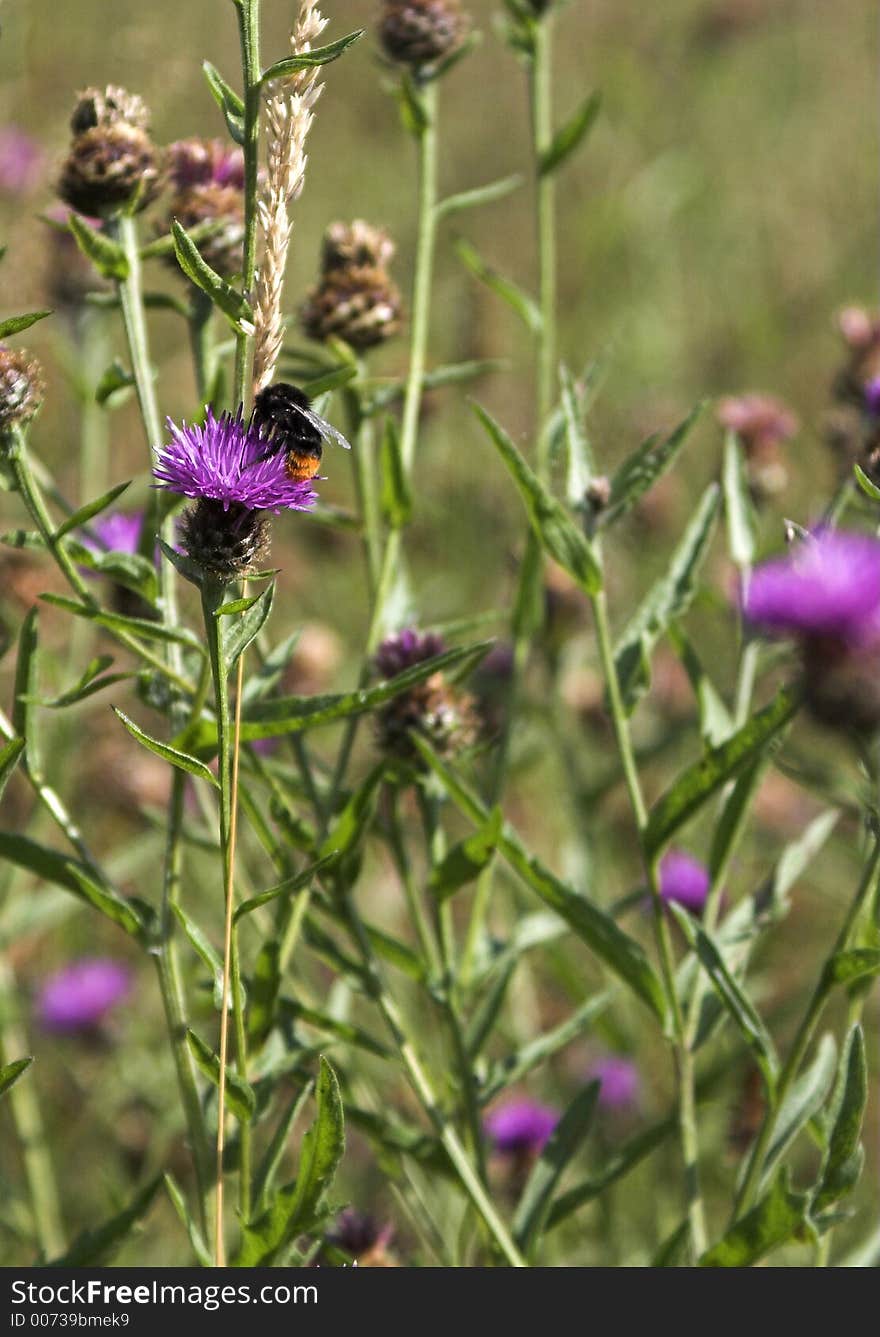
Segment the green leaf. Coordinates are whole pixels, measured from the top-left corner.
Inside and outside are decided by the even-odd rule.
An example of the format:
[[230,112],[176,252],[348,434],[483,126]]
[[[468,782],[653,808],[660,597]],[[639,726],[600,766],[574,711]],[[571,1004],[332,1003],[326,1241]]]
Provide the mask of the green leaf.
[[[231,605],[225,606],[232,609],[233,621],[223,628],[223,654],[228,673],[232,671],[239,657],[253,642],[259,634],[268,618],[272,607],[275,589],[275,583],[273,579],[260,594],[242,611]],[[225,609],[221,608],[218,612],[218,616],[224,613]]]
[[145,748],[177,768],[204,780],[219,788],[219,781],[209,767],[196,758],[150,736],[123,712],[114,705],[113,710],[129,732]]
[[423,97],[409,73],[405,72],[400,79],[397,92],[402,125],[406,131],[416,139],[421,139],[429,125],[428,111]]
[[253,327],[253,313],[247,300],[209,266],[190,237],[178,220],[174,219],[171,226],[177,261],[184,274],[203,292],[228,320],[237,332],[251,333]]
[[314,1087],[314,1083],[310,1080],[289,1102],[277,1125],[257,1171],[254,1186],[255,1215],[266,1207],[268,1197],[288,1145],[291,1131]]
[[841,1057],[837,1081],[829,1112],[830,1133],[811,1206],[811,1213],[814,1217],[849,1193],[857,1182],[863,1165],[864,1155],[860,1140],[869,1091],[864,1039],[861,1027],[856,1023],[850,1030]]
[[303,382],[302,388],[309,398],[313,399],[320,395],[329,393],[342,387],[358,377],[359,371],[357,364],[345,363]]
[[523,500],[533,529],[549,555],[566,570],[586,593],[595,595],[601,587],[601,571],[590,544],[560,503],[542,484],[504,430],[481,406],[474,404],[474,410],[511,474]]
[[412,512],[412,496],[400,451],[399,435],[394,419],[388,415],[385,420],[381,445],[382,493],[382,512],[391,529],[402,529],[410,520]]
[[652,1268],[661,1268],[686,1266],[689,1255],[690,1233],[690,1222],[686,1220],[679,1224],[663,1241],[657,1250],[650,1264]]
[[561,1176],[570,1161],[579,1149],[592,1124],[601,1083],[594,1081],[578,1092],[545,1145],[525,1185],[513,1219],[512,1232],[515,1240],[524,1253],[531,1256],[545,1226],[550,1209],[552,1197]]
[[550,1031],[530,1041],[517,1050],[492,1064],[483,1085],[482,1098],[486,1103],[507,1087],[518,1082],[536,1067],[547,1060],[568,1044],[594,1023],[596,1019],[619,993],[616,988],[606,990],[585,1002],[568,1018]]
[[[567,452],[567,468],[566,493],[569,504],[576,507],[583,505],[588,486],[597,473],[596,464],[585,428],[585,407],[579,389],[569,369],[563,365],[560,369],[561,399],[564,420]],[[585,375],[585,381],[591,381],[598,369],[598,363],[593,363]]]
[[733,561],[741,570],[750,567],[754,561],[757,523],[754,507],[749,492],[744,453],[738,437],[733,433],[727,433],[724,446],[723,481],[729,552]]
[[[439,366],[425,373],[422,383],[425,390],[443,388],[450,385],[463,383],[494,371],[506,370],[509,364],[501,359],[476,359],[457,363]],[[388,383],[383,382],[371,395],[364,408],[365,413],[374,414],[403,397],[406,384],[398,378]]]
[[0,860],[6,860],[35,874],[42,879],[67,889],[95,907],[131,935],[140,938],[145,933],[146,923],[140,905],[119,896],[108,883],[100,882],[97,870],[32,841],[27,837],[7,832],[0,832]]
[[703,1254],[699,1261],[700,1267],[748,1267],[776,1248],[790,1240],[801,1227],[806,1217],[808,1195],[792,1192],[785,1176],[779,1175],[768,1192],[755,1207],[730,1228],[720,1242]]
[[[250,1122],[255,1111],[256,1103],[254,1090],[250,1085],[227,1065],[226,1078],[226,1103],[237,1119],[243,1122]],[[187,1029],[186,1037],[189,1048],[198,1067],[205,1077],[219,1088],[220,1068],[219,1056],[207,1046],[194,1031]]]
[[[640,944],[621,930],[612,918],[587,898],[574,892],[524,849],[516,833],[509,824],[505,824],[498,842],[499,851],[544,903],[554,910],[612,971],[619,976],[662,1022],[666,1015],[666,1001],[663,987]],[[413,741],[456,805],[476,826],[484,826],[489,817],[488,811],[422,737],[413,734]]]
[[103,277],[113,280],[122,281],[128,277],[129,267],[127,258],[121,245],[104,232],[91,227],[82,217],[75,213],[70,213],[68,220],[68,226],[83,254],[88,258]]
[[544,176],[555,172],[587,136],[595,123],[601,106],[601,94],[597,91],[591,94],[565,125],[558,130],[551,143],[542,153],[539,162],[539,175]]
[[30,608],[23,618],[19,634],[15,678],[13,688],[12,723],[17,735],[25,741],[26,749],[25,758],[26,764],[31,772],[40,771],[37,728],[32,707],[38,696],[38,678],[37,674],[39,642],[38,608],[34,606]]
[[607,525],[614,522],[632,509],[642,497],[671,467],[703,410],[704,404],[700,402],[666,439],[659,440],[657,435],[651,436],[630,456],[626,459],[613,476],[609,504],[601,514],[601,525]]
[[212,1267],[215,1262],[195,1221],[190,1212],[182,1192],[171,1174],[167,1172],[163,1177],[166,1190],[178,1216],[185,1228],[196,1258],[200,1265],[204,1267]]
[[242,918],[256,909],[282,896],[290,896],[310,884],[321,871],[334,863],[339,858],[337,850],[322,857],[297,874],[285,879],[266,891],[244,901],[235,909],[234,922],[238,923]]
[[566,1219],[582,1206],[593,1200],[613,1183],[622,1178],[644,1159],[676,1129],[676,1119],[666,1119],[627,1140],[618,1150],[606,1156],[602,1170],[557,1198],[552,1207],[547,1222],[547,1229],[551,1229]]
[[134,1227],[146,1213],[163,1181],[163,1177],[160,1173],[145,1186],[128,1207],[94,1230],[86,1230],[79,1235],[64,1255],[48,1262],[45,1266],[60,1268],[75,1268],[105,1264],[131,1234]]
[[119,360],[115,360],[101,375],[94,393],[95,401],[98,405],[112,409],[121,406],[131,395],[136,386],[135,376],[127,371]]
[[272,1029],[276,1018],[278,995],[281,982],[281,944],[277,937],[271,937],[262,942],[249,981],[249,1005],[247,1010],[246,1027],[249,1048],[259,1049]]
[[113,504],[127,489],[130,485],[130,480],[113,487],[95,500],[84,505],[64,520],[55,532],[54,538],[59,541],[72,531],[87,525],[92,518]]
[[25,738],[13,738],[0,751],[0,798],[1,798],[8,782],[26,746]]
[[[247,708],[241,727],[242,742],[302,731],[368,712],[424,681],[436,672],[471,671],[492,645],[490,641],[445,652],[371,688],[364,688],[340,695],[328,695],[309,697],[285,697],[259,702]],[[217,734],[215,722],[203,719],[190,738],[190,745],[196,752],[211,751],[216,747]]]
[[778,1060],[772,1039],[756,1009],[740,984],[729,969],[719,948],[707,930],[699,926],[681,906],[670,902],[669,908],[673,912],[689,943],[696,954],[718,996],[751,1049],[768,1081],[772,1083],[778,1072]]
[[262,73],[260,82],[264,84],[277,79],[287,79],[292,75],[300,71],[319,67],[334,61],[349,47],[363,35],[366,29],[358,29],[328,45],[287,57],[276,62]]
[[540,333],[543,322],[539,305],[534,299],[524,292],[511,280],[500,274],[485,261],[473,245],[460,237],[454,244],[454,251],[466,269],[503,301],[514,311],[533,334]]
[[203,646],[188,628],[168,627],[161,623],[142,618],[124,616],[80,603],[70,597],[46,593],[40,596],[41,601],[107,628],[134,634],[143,638],[177,643],[203,653]]
[[858,485],[865,494],[874,501],[880,501],[880,489],[871,480],[859,465],[855,463],[854,467],[854,475]]
[[673,623],[669,626],[667,634],[686,671],[696,699],[699,713],[701,735],[705,744],[710,747],[719,745],[727,739],[734,730],[733,720],[719,692],[705,671],[696,652],[688,639],[677,624]]
[[88,698],[104,688],[132,678],[135,674],[122,672],[104,675],[104,670],[114,662],[113,657],[109,655],[101,655],[90,661],[83,673],[74,685],[53,699],[42,699],[38,702],[42,707],[55,709],[62,708]]
[[524,179],[521,174],[514,174],[477,188],[458,193],[441,200],[435,208],[435,219],[439,220],[460,212],[494,202],[505,197],[520,186]]
[[492,860],[500,837],[503,823],[503,815],[500,808],[496,807],[491,811],[488,821],[471,835],[451,848],[441,862],[432,868],[428,881],[428,890],[442,903],[462,887],[476,879]]
[[33,1061],[33,1056],[28,1056],[0,1066],[0,1096],[4,1095],[27,1069]]
[[240,145],[244,145],[245,131],[244,119],[245,109],[243,100],[226,81],[213,64],[205,60],[201,66],[213,97],[222,112],[229,133],[234,142]]
[[832,1035],[827,1034],[822,1037],[814,1061],[800,1076],[790,1090],[777,1116],[774,1135],[762,1166],[763,1180],[769,1178],[797,1135],[822,1107],[834,1083],[836,1068],[836,1046]]
[[696,592],[696,579],[713,537],[720,501],[720,491],[715,483],[707,489],[672,558],[668,570],[655,584],[643,600],[622,634],[615,650],[615,665],[625,705],[630,713],[650,683],[650,656],[655,646],[673,619],[682,615],[688,608]]
[[325,1037],[336,1038],[348,1045],[352,1045],[384,1059],[390,1059],[394,1052],[361,1028],[349,1022],[337,1019],[318,1009],[312,1008],[288,998],[280,998],[279,1003],[279,1012],[282,1018],[294,1022],[301,1021],[323,1032]]
[[651,810],[645,833],[646,852],[651,858],[660,851],[679,827],[689,820],[711,796],[746,765],[756,758],[792,719],[801,702],[793,689],[782,687],[768,706],[758,712],[739,730],[720,746],[707,751],[703,758],[689,767],[655,804]]
[[345,1148],[344,1118],[338,1083],[332,1067],[322,1055],[316,1087],[317,1111],[315,1121],[303,1138],[296,1182],[275,1194],[267,1211],[252,1224],[243,1226],[241,1248],[235,1264],[242,1267],[271,1266],[286,1247],[297,1235],[311,1229],[320,1219],[327,1194],[331,1187]]
[[209,972],[212,982],[214,1003],[217,1010],[222,1012],[223,1000],[223,960],[200,927],[176,901],[171,907],[174,915],[194,950]]
[[866,948],[860,949],[841,950],[833,955],[827,965],[825,979],[826,985],[843,984],[848,985],[857,981],[880,973],[880,950]]
[[10,317],[0,322],[0,340],[3,340],[24,330],[54,313],[50,310],[41,310],[17,316]]
[[371,824],[376,805],[378,788],[384,774],[384,763],[379,763],[354,792],[332,824],[319,852],[322,861],[333,857],[340,858],[350,855],[356,850]]

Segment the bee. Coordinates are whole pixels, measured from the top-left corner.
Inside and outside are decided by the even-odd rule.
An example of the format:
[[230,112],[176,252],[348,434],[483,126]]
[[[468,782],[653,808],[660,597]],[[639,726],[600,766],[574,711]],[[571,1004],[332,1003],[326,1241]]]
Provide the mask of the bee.
[[316,476],[322,458],[324,442],[333,442],[349,450],[350,445],[343,435],[312,409],[309,397],[300,388],[285,382],[276,382],[261,390],[255,397],[251,421],[266,442],[266,449],[260,460],[282,453],[286,456],[286,473],[294,481],[304,481]]

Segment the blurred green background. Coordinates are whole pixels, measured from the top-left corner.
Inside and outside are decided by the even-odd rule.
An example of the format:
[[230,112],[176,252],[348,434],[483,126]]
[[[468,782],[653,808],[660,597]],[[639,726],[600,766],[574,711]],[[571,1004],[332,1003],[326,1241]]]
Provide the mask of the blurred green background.
[[[847,302],[873,303],[877,282],[876,5],[868,0],[668,0],[662,5],[574,0],[559,15],[554,99],[560,121],[593,88],[602,89],[603,111],[588,145],[559,175],[561,354],[575,369],[606,351],[609,369],[591,421],[595,449],[608,469],[656,427],[671,426],[701,397],[754,389],[778,392],[795,407],[803,426],[789,453],[790,489],[765,521],[764,546],[778,546],[781,513],[808,522],[834,479],[819,429],[839,351],[833,316]],[[157,141],[223,132],[199,65],[207,58],[236,84],[239,48],[230,0],[151,4],[6,0],[0,40],[0,124],[17,123],[39,139],[49,154],[44,186],[25,199],[0,200],[2,315],[44,305],[47,232],[35,216],[52,202],[51,181],[64,154],[74,91],[88,84],[120,83],[148,100]],[[389,227],[399,247],[392,271],[407,294],[414,243],[413,153],[370,31],[378,8],[372,0],[325,1],[331,38],[362,25],[368,34],[342,62],[329,68],[312,138],[305,194],[297,206],[286,302],[292,312],[315,277],[321,233],[331,220],[361,217]],[[509,603],[524,528],[520,505],[458,391],[429,396],[421,437],[416,520],[408,546],[422,618],[430,623]],[[139,1119],[155,1145],[178,1124],[152,1001],[145,1014],[126,1017],[128,1052],[138,1055],[136,1081],[120,1050],[72,1055],[59,1046],[52,1078],[44,1079],[65,1161],[65,1197],[91,1222],[126,1192],[119,1184],[148,1164]],[[442,85],[441,189],[456,192],[528,168],[525,74],[498,35],[498,3],[476,0],[469,7],[483,40]],[[528,448],[533,390],[531,342],[510,311],[466,274],[451,252],[455,229],[441,228],[431,334],[431,363],[500,356],[510,365],[473,391]],[[302,620],[330,624],[340,640],[337,681],[351,683],[367,616],[357,540],[284,519],[275,525],[275,558],[282,569],[276,636]],[[625,613],[661,562],[704,481],[717,470],[720,436],[707,413],[659,519],[640,515],[626,526],[612,579]],[[585,879],[585,835],[562,800],[560,769],[545,758],[537,765],[524,735],[524,779],[512,795],[514,814],[536,847],[570,861],[572,876]],[[33,435],[38,452],[72,491],[79,428],[65,368],[65,336],[47,320],[23,339],[45,362],[50,393]],[[530,183],[502,201],[453,220],[491,263],[529,289],[535,286]],[[802,952],[817,956],[857,868],[851,827],[827,863],[820,860],[790,923]],[[115,772],[70,759],[55,779],[108,844],[154,849],[139,818],[96,814]],[[179,418],[197,410],[182,321],[161,311],[150,322],[163,411]],[[530,977],[516,995],[521,1036],[579,994],[582,959],[559,951],[552,961],[555,983],[545,1000]],[[135,409],[129,404],[110,416],[112,482],[144,473],[144,446]],[[788,1021],[798,997],[798,970],[789,935],[777,949],[764,993]],[[608,851],[596,850],[599,894],[609,900],[631,888],[638,874],[625,838]],[[649,1202],[636,1191],[626,1198],[635,1253],[675,1188],[668,1181]],[[264,63],[284,54],[293,5],[264,0]],[[78,915],[68,938],[53,938],[45,961],[92,948],[90,921]],[[332,458],[322,497],[344,506],[350,499],[346,461]],[[737,876],[748,887],[766,870],[767,832],[741,862]],[[356,1150],[349,1173],[361,1199],[377,1189],[376,1173]],[[725,641],[710,635],[705,654],[724,683],[733,671]],[[406,365],[404,338],[373,359],[375,370],[398,374]],[[608,765],[608,739],[584,738],[584,768]],[[697,610],[707,634],[730,624],[720,600]],[[168,1260],[158,1225],[137,1257],[145,1262]],[[178,280],[155,264],[147,285],[173,291]],[[647,1105],[663,1109],[665,1076],[660,1067]],[[615,1022],[605,1043],[631,1046],[634,1036]],[[3,524],[22,522],[12,500],[2,499]],[[550,1081],[565,1087],[577,1065],[572,1059]],[[798,829],[788,806],[781,823],[787,837]],[[27,952],[22,961],[25,978],[40,971]],[[3,1152],[0,1165],[14,1177],[14,1155]],[[577,1240],[565,1257],[584,1262]]]

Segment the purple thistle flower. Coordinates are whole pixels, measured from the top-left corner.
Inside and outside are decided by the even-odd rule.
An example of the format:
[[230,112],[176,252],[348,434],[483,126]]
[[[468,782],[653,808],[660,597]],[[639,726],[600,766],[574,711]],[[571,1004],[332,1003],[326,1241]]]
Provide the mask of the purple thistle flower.
[[631,1108],[637,1104],[640,1091],[640,1077],[637,1067],[631,1060],[620,1055],[610,1054],[595,1060],[588,1070],[587,1078],[601,1082],[598,1100],[599,1107],[609,1111],[621,1111]]
[[869,414],[876,417],[880,415],[880,376],[874,376],[866,382],[864,389],[864,398],[865,406]]
[[159,486],[192,498],[219,501],[226,512],[233,506],[253,511],[310,510],[318,499],[309,480],[297,481],[290,478],[286,468],[286,456],[239,413],[234,416],[226,411],[217,418],[208,408],[204,425],[177,426],[170,418],[166,421],[172,440],[157,450],[154,471]]
[[42,171],[44,156],[43,149],[24,131],[14,124],[0,128],[0,194],[15,197],[27,194],[38,184]]
[[91,526],[97,542],[87,535],[83,536],[82,541],[83,546],[96,553],[117,552],[128,554],[137,554],[144,517],[143,510],[132,512],[119,512],[98,517]]
[[379,647],[375,656],[376,669],[383,678],[391,678],[412,667],[438,655],[447,648],[441,636],[430,632],[421,634],[409,627],[386,639]]
[[754,571],[743,604],[744,614],[751,622],[772,633],[810,640],[825,638],[853,648],[880,641],[880,541],[865,535],[822,530],[796,547],[789,555],[763,564]]
[[82,958],[53,974],[44,983],[38,998],[38,1011],[42,1025],[48,1030],[63,1033],[69,1033],[93,1029],[111,1008],[127,995],[131,987],[131,975],[129,969],[119,961],[105,958]]
[[497,1108],[486,1117],[484,1125],[497,1151],[506,1154],[540,1151],[556,1128],[560,1116],[556,1110],[528,1099],[511,1101]]
[[660,862],[660,897],[667,902],[676,902],[692,913],[699,914],[704,907],[710,885],[710,877],[707,868],[697,859],[685,851],[678,849],[670,849]]
[[230,186],[242,191],[244,187],[244,155],[241,147],[231,147],[218,139],[190,138],[173,142],[166,150],[166,160],[168,175],[174,189],[178,193],[196,186]]

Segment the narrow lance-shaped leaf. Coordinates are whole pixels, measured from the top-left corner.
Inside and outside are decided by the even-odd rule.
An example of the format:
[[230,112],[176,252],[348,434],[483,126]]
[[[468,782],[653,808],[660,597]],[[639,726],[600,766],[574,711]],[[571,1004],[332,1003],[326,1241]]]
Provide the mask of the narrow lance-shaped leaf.
[[[273,579],[260,594],[243,609],[236,609],[228,622],[223,626],[223,648],[224,660],[228,672],[232,671],[239,657],[253,642],[259,634],[270,615],[275,593],[275,583]],[[217,615],[224,613],[222,608]]]
[[854,472],[854,476],[859,487],[864,494],[876,502],[880,502],[880,488],[872,481],[858,464],[853,465]]
[[192,756],[154,738],[147,734],[117,707],[111,708],[132,736],[144,747],[172,765],[210,783],[219,788],[219,780],[203,762]]
[[99,881],[97,872],[74,859],[66,857],[23,836],[7,832],[0,832],[0,859],[24,868],[45,880],[67,889],[95,907],[129,933],[140,939],[147,926],[141,904],[121,898],[109,884]]
[[41,310],[7,318],[6,320],[0,321],[0,339],[5,339],[23,331],[39,321],[51,315],[52,310]]
[[595,90],[584,102],[567,122],[557,131],[551,143],[542,153],[539,164],[540,175],[544,176],[555,172],[585,139],[596,121],[601,105],[601,94]]
[[785,1243],[799,1230],[805,1219],[809,1195],[792,1192],[785,1176],[779,1175],[767,1193],[754,1208],[731,1227],[720,1242],[703,1254],[699,1261],[700,1267],[749,1267],[774,1249]]
[[592,1124],[601,1083],[594,1080],[576,1095],[544,1147],[526,1183],[513,1220],[513,1235],[517,1243],[524,1252],[531,1255],[545,1225],[554,1191],[565,1168],[579,1149]]
[[335,61],[355,42],[364,34],[364,28],[352,32],[330,44],[281,59],[266,70],[261,77],[261,82],[265,84],[277,79],[286,79],[300,71],[318,67]]
[[505,197],[522,184],[524,178],[519,174],[515,174],[474,189],[461,192],[443,199],[436,207],[435,216],[438,220],[459,212],[493,202]]
[[601,525],[611,524],[634,507],[641,498],[671,467],[703,410],[704,405],[700,403],[691,412],[673,431],[669,436],[661,440],[655,435],[647,439],[636,451],[625,460],[613,476],[609,504],[601,514]]
[[469,837],[453,846],[440,863],[432,868],[428,881],[428,890],[440,901],[446,900],[462,887],[476,879],[492,859],[500,837],[504,817],[497,806],[491,813],[487,822]]
[[864,1154],[860,1141],[863,1121],[868,1098],[868,1079],[864,1039],[861,1027],[857,1024],[850,1030],[841,1058],[839,1072],[830,1110],[830,1132],[811,1207],[814,1216],[831,1206],[851,1191],[857,1182],[864,1162]]
[[542,318],[540,308],[533,298],[527,294],[516,284],[497,271],[485,261],[473,245],[464,239],[459,237],[454,246],[456,255],[469,272],[509,306],[514,311],[533,334],[538,334],[542,327]]
[[410,521],[412,510],[412,498],[400,450],[399,434],[394,419],[389,416],[385,421],[382,437],[381,452],[382,478],[382,511],[389,525],[395,529],[401,529]]
[[668,570],[655,584],[644,599],[622,634],[615,651],[615,664],[625,705],[631,711],[650,682],[650,656],[655,645],[673,619],[682,615],[688,608],[696,592],[696,579],[713,537],[720,501],[718,485],[712,484],[706,491],[673,556]]
[[25,749],[26,745],[24,738],[12,738],[0,751],[0,797],[1,799],[8,782]]
[[160,1173],[139,1192],[129,1206],[98,1228],[81,1233],[62,1257],[51,1260],[45,1266],[59,1268],[78,1268],[98,1265],[106,1262],[131,1235],[134,1228],[150,1207],[164,1178]]
[[[226,1079],[226,1100],[229,1108],[238,1120],[248,1122],[253,1116],[256,1104],[253,1088],[241,1077],[227,1066]],[[195,1032],[189,1029],[186,1033],[187,1042],[196,1064],[205,1077],[216,1086],[219,1086],[220,1064],[218,1055],[207,1046]]]
[[208,61],[203,61],[202,68],[211,92],[224,117],[227,128],[233,141],[240,145],[244,144],[244,115],[245,109],[243,100],[229,85],[213,64]]
[[76,213],[71,213],[68,219],[68,226],[80,249],[104,277],[119,281],[124,281],[128,277],[129,267],[127,258],[121,245],[105,233],[92,227]]
[[253,327],[253,313],[247,300],[207,264],[194,242],[175,218],[172,222],[172,234],[174,238],[176,258],[183,272],[198,288],[206,294],[237,331],[250,332]]
[[645,833],[646,851],[652,856],[661,850],[678,828],[691,818],[713,794],[761,752],[768,744],[792,719],[800,704],[798,696],[791,688],[780,689],[771,703],[756,714],[724,744],[708,751],[702,759],[688,768],[652,808]]
[[56,540],[63,538],[72,531],[88,524],[89,520],[111,505],[125,492],[130,485],[130,480],[114,486],[95,500],[84,505],[63,521],[56,531],[55,536]]
[[524,501],[531,525],[548,554],[563,567],[588,594],[597,593],[601,586],[601,572],[591,545],[560,503],[543,485],[504,430],[481,406],[474,404],[474,410],[507,467]]
[[33,1061],[33,1056],[27,1056],[0,1066],[0,1097],[8,1091],[27,1069]]
[[769,1178],[798,1134],[821,1108],[828,1096],[835,1079],[837,1051],[833,1035],[827,1034],[822,1037],[815,1057],[810,1065],[799,1077],[787,1095],[777,1116],[774,1135],[762,1166],[762,1173],[765,1181]]
[[191,1215],[182,1191],[171,1174],[165,1173],[164,1178],[165,1188],[177,1214],[187,1232],[194,1253],[200,1265],[204,1267],[212,1267],[214,1262],[213,1258],[196,1223]]
[[756,519],[753,504],[749,493],[744,454],[740,441],[734,433],[728,433],[725,439],[724,450],[723,480],[729,551],[734,563],[741,568],[748,568],[754,560],[756,536]]

